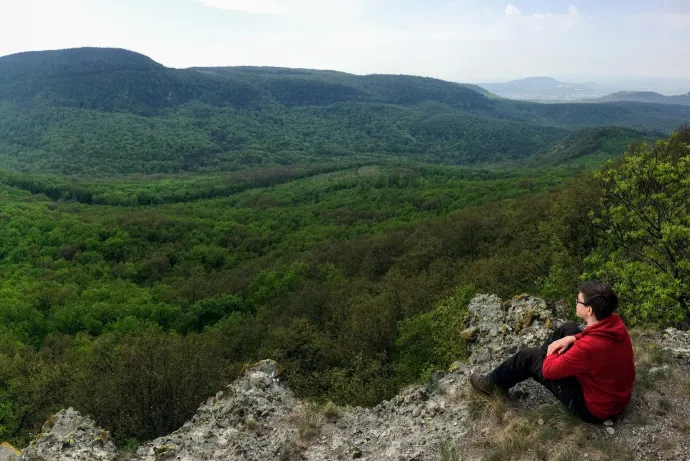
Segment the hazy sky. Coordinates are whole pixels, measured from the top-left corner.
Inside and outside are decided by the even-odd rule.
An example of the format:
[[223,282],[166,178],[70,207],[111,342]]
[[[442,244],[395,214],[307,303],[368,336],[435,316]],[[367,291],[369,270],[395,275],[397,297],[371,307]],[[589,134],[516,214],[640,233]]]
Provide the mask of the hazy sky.
[[690,78],[690,0],[543,0],[479,1],[457,0],[0,0],[0,56],[21,51],[89,46],[121,47],[142,53],[169,67],[240,65],[261,65],[333,69],[357,73],[401,73],[430,76],[459,81],[495,81],[536,75],[569,76],[642,75],[660,77]]

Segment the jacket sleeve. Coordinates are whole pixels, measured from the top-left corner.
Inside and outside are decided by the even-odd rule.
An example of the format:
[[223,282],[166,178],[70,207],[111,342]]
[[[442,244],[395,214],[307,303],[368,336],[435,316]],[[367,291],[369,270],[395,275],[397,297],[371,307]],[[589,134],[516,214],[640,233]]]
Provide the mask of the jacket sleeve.
[[562,379],[568,377],[577,375],[586,371],[590,368],[590,361],[588,357],[587,349],[576,341],[570,349],[563,354],[554,353],[546,357],[542,366],[542,373],[545,379],[554,380]]

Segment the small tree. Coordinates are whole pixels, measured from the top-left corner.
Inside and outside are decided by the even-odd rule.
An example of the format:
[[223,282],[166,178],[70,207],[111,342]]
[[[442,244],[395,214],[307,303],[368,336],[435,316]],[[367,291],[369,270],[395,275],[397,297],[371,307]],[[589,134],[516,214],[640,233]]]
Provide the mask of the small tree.
[[476,291],[475,287],[470,285],[459,286],[454,294],[438,302],[434,309],[411,318],[401,321],[399,325],[399,335],[396,341],[397,351],[397,357],[395,367],[403,382],[407,383],[422,378],[427,378],[434,372],[446,369],[453,361],[468,358],[467,341],[460,335],[466,326],[467,306]]
[[586,261],[591,270],[586,276],[604,279],[612,283],[624,302],[624,312],[631,323],[650,322],[669,325],[690,323],[690,128],[683,127],[666,141],[660,141],[651,147],[646,144],[631,146],[617,169],[610,164],[597,174],[604,188],[600,215],[594,216],[594,221],[604,233],[601,244]]

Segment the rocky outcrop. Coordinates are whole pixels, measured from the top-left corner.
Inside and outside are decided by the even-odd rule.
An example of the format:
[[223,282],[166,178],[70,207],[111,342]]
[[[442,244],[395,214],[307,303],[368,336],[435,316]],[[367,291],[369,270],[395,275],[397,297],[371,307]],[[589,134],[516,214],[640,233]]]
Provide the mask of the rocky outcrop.
[[193,418],[172,434],[158,439],[138,450],[134,459],[140,460],[181,459],[189,460],[234,459],[256,460],[273,459],[282,455],[298,435],[297,425],[288,423],[303,406],[280,381],[281,369],[275,361],[267,360],[250,367],[241,378],[201,406]]
[[690,331],[681,331],[673,328],[669,328],[664,331],[659,343],[668,353],[678,361],[687,365],[690,365]]
[[61,411],[44,423],[42,430],[42,435],[23,451],[18,460],[23,461],[59,460],[64,461],[110,461],[115,459],[116,449],[108,432],[96,426],[94,421],[71,408]]
[[476,370],[488,371],[519,349],[539,345],[547,340],[553,329],[561,325],[567,317],[567,313],[560,303],[548,307],[544,300],[526,295],[517,296],[504,303],[496,295],[477,295],[468,306],[468,328],[461,334],[466,338],[471,338],[469,365]]
[[[332,405],[321,406],[298,400],[282,380],[282,370],[277,363],[268,360],[249,366],[243,376],[200,406],[193,418],[173,433],[147,443],[131,455],[117,454],[105,431],[99,430],[92,421],[71,409],[59,412],[43,429],[43,434],[22,453],[21,460],[106,460],[127,459],[140,461],[175,460],[326,460],[349,459],[412,461],[447,459],[483,459],[494,438],[493,425],[514,432],[511,420],[545,404],[552,404],[553,398],[538,384],[527,382],[520,385],[509,404],[511,409],[489,424],[481,423],[487,415],[478,414],[476,398],[468,391],[467,378],[474,370],[487,371],[519,348],[539,345],[567,317],[564,305],[549,305],[540,299],[524,295],[503,303],[497,296],[481,295],[474,298],[468,307],[468,328],[459,334],[471,341],[469,361],[455,363],[448,372],[436,374],[428,385],[410,387],[395,397],[372,408],[339,408]],[[668,435],[690,430],[690,423],[677,422],[676,413],[687,420],[682,409],[690,405],[689,397],[680,395],[676,400],[659,400],[653,385],[639,390],[628,414],[621,421],[593,429],[594,439],[636,448],[630,452],[633,459],[683,459],[686,447],[679,434],[677,441]],[[658,376],[671,376],[677,368],[687,366],[685,353],[690,347],[690,334],[674,330],[667,330],[654,338],[655,344],[667,348],[673,360],[660,363],[665,355],[646,355],[640,371],[650,383]],[[655,436],[657,442],[663,440],[668,449],[659,458]],[[638,421],[640,414],[650,415],[644,425]],[[531,423],[539,432],[542,418]],[[667,393],[672,387],[670,381],[663,386]],[[672,385],[682,390],[684,385],[679,381]],[[679,375],[687,374],[687,368],[681,368]],[[531,459],[528,452],[520,459]],[[643,439],[645,446],[637,446]]]

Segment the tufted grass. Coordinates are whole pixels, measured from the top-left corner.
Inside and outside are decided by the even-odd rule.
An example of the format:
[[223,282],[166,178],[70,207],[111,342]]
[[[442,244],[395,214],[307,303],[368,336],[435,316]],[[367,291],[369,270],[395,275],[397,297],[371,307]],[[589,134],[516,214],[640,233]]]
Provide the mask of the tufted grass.
[[532,459],[547,461],[558,460],[566,461],[582,459],[585,452],[590,460],[607,461],[632,459],[632,455],[604,435],[603,427],[582,422],[558,402],[533,409],[525,409],[506,399],[476,395],[469,400],[471,416],[475,424],[470,438],[474,440],[473,447],[482,453],[482,459],[489,461],[523,460]]
[[331,421],[337,419],[341,416],[341,411],[339,407],[331,401],[328,401],[322,406],[321,411],[323,415],[327,420]]
[[461,461],[460,450],[456,444],[448,441],[444,441],[446,442],[441,443],[439,457],[439,461]]

